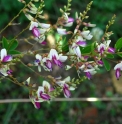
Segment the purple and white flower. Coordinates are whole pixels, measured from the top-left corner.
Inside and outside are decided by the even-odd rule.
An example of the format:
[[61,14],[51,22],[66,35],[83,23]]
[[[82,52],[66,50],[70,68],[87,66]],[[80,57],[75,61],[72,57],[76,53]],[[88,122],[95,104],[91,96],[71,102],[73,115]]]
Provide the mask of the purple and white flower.
[[115,53],[115,49],[111,47],[109,47],[109,45],[111,42],[111,40],[107,40],[106,42],[105,40],[103,44],[102,42],[99,46],[98,44],[98,53],[99,51],[101,55],[106,51],[110,53]]
[[6,49],[2,49],[0,55],[1,53],[1,62],[8,62],[12,60],[12,56],[11,55],[7,55],[7,53]]
[[68,17],[67,13],[64,13],[64,17],[66,21],[64,24],[65,27],[71,27],[73,25],[74,19],[70,17]]
[[122,65],[122,61],[119,63],[115,65],[117,66],[114,67],[116,78],[119,79],[121,75]]
[[76,40],[75,39],[75,43],[74,41],[71,47],[72,50],[73,48],[74,53],[80,58],[81,58],[81,54],[80,47],[78,46],[85,47],[86,46],[86,42],[84,40],[81,36],[78,36]]
[[47,81],[43,81],[43,85],[38,87],[37,93],[38,99],[38,101],[42,102],[45,101],[50,100],[51,97],[50,96],[48,93],[50,90],[50,85]]
[[5,76],[11,75],[13,71],[10,69],[8,65],[4,65],[1,69],[0,67],[0,73]]
[[90,80],[92,76],[93,75],[97,73],[95,69],[93,68],[89,69],[84,70],[86,77]]
[[38,66],[38,71],[41,72],[41,65],[43,65],[42,56],[38,54],[36,54],[35,58],[36,56],[36,60],[34,62],[35,65]]
[[72,91],[76,89],[72,86],[69,86],[68,84],[70,81],[71,80],[69,76],[62,81],[57,81],[56,83],[60,86],[62,87],[63,91],[65,97],[68,98],[71,96],[70,90],[72,90]]
[[67,56],[64,56],[61,54],[58,55],[57,51],[55,49],[51,49],[49,55],[49,59],[56,65],[60,67],[62,67],[63,61],[64,63],[67,59]]

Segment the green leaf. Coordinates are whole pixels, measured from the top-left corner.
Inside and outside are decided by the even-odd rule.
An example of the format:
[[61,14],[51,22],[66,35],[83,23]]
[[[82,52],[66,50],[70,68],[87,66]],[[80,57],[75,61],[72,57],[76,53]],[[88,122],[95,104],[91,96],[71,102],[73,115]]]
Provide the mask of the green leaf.
[[110,59],[114,58],[114,55],[110,54],[107,54],[106,58],[112,58]]
[[6,49],[7,51],[9,44],[8,40],[4,37],[2,39],[2,47]]
[[18,41],[14,39],[10,41],[9,46],[9,50],[8,48],[9,51],[12,50],[16,49],[18,45]]
[[119,39],[118,39],[115,45],[116,50],[118,50],[122,48],[122,38],[121,38]]
[[14,55],[16,54],[20,54],[22,53],[16,50],[10,50],[12,51],[8,51],[8,54]]
[[90,54],[91,52],[91,45],[89,45],[85,47],[80,47],[81,53],[84,54]]
[[107,71],[109,71],[111,67],[109,63],[106,59],[103,58],[102,60]]

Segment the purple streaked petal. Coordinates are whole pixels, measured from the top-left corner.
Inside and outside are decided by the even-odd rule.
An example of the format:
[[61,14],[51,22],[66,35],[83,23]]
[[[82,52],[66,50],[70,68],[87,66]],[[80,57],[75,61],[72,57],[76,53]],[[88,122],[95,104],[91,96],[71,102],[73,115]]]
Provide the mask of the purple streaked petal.
[[71,95],[69,88],[67,84],[64,84],[63,91],[66,98],[69,98]]
[[45,100],[49,100],[50,98],[51,97],[47,94],[42,93],[40,96],[41,98]]
[[108,52],[113,53],[115,53],[115,49],[111,47],[109,47],[108,50]]
[[40,103],[38,102],[34,102],[34,105],[36,109],[39,109],[40,107]]
[[81,52],[79,47],[74,47],[76,48],[73,48],[76,55],[80,58],[81,58]]
[[102,60],[96,61],[99,63],[97,64],[103,65],[103,64]]
[[7,55],[6,57],[5,55],[2,61],[3,62],[8,62],[12,60],[12,56],[11,55]]
[[91,73],[89,72],[85,72],[86,77],[90,80],[91,78]]
[[75,43],[79,46],[85,47],[86,46],[86,42],[84,41],[79,41]]
[[32,30],[32,32],[35,37],[39,37],[40,36],[40,32],[39,32],[38,28],[34,27]]
[[117,80],[118,80],[121,75],[120,72],[120,68],[117,68],[115,72],[115,73]]
[[49,60],[46,61],[46,66],[47,68],[52,70],[52,62]]
[[103,54],[105,50],[104,47],[101,47],[100,50],[101,56]]

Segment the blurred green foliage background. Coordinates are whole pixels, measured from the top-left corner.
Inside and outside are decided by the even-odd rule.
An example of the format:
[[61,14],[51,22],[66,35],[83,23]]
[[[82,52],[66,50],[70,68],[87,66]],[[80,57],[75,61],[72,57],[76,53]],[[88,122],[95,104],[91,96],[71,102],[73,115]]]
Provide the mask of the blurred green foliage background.
[[[99,124],[114,124],[114,123],[118,124],[122,124],[122,118],[121,120],[122,112],[122,106],[121,102],[83,102],[78,102],[75,101],[71,102],[51,102],[51,104],[43,103],[41,105],[41,109],[37,110],[33,107],[32,103],[22,103],[4,104],[0,104],[0,124],[29,124],[27,123],[34,124]],[[93,4],[91,10],[88,14],[90,16],[87,22],[95,23],[98,27],[104,30],[107,23],[115,13],[116,17],[117,15],[114,25],[111,26],[110,31],[112,30],[114,33],[111,38],[112,42],[116,42],[118,38],[122,37],[122,11],[121,13],[122,7],[122,0],[93,0]],[[111,81],[106,81],[110,75],[104,72],[106,71],[102,70],[96,77],[97,83],[94,83],[95,80],[87,81],[81,84],[76,91],[72,93],[72,97],[114,97],[119,94],[117,94],[114,89]],[[0,30],[19,12],[19,10],[24,6],[16,0],[0,0]],[[8,81],[6,79],[0,83],[0,93],[1,91],[0,99],[24,98],[28,98],[28,90],[20,87],[16,86]],[[49,22],[53,24],[55,23],[58,16],[60,16],[59,8],[61,8],[68,2],[64,0],[45,0],[45,12],[49,17]],[[90,1],[91,0],[73,0],[72,5],[71,16],[75,17],[74,16],[76,11],[78,12],[82,12]],[[28,21],[22,13],[21,16],[14,22],[24,24],[25,26]],[[20,67],[18,72],[21,78],[24,76],[24,67]],[[109,85],[114,90],[109,90],[105,87]],[[7,29],[10,33],[12,34],[11,29]],[[100,79],[104,78],[103,82],[100,81]],[[4,32],[3,35],[9,35]],[[100,84],[105,83],[105,85]],[[98,75],[102,75],[101,77]],[[100,85],[100,87],[96,86]],[[29,73],[31,72],[26,72]]]

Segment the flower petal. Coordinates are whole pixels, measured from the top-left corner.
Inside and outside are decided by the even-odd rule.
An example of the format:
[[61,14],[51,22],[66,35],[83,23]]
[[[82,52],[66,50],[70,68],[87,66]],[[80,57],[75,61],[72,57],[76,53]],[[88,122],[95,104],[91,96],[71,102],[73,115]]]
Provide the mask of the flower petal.
[[62,35],[66,35],[67,34],[66,29],[57,28],[57,30],[58,34]]
[[51,97],[47,94],[43,93],[41,94],[41,98],[45,100],[49,100],[50,98]]
[[66,61],[68,57],[66,56],[62,56],[62,54],[59,54],[59,59],[61,62],[65,62]]
[[47,81],[43,81],[43,87],[48,87],[46,88],[50,89],[50,85]]
[[75,43],[79,46],[85,47],[86,46],[86,42],[84,41],[79,41]]
[[42,28],[48,29],[50,26],[50,24],[43,23],[39,23],[39,26]]
[[31,21],[31,24],[29,30],[31,30],[35,27],[38,27],[38,23],[36,22]]
[[6,57],[5,55],[2,61],[3,62],[8,62],[12,60],[12,56],[11,55],[7,55]]
[[69,83],[71,79],[69,75],[68,77],[63,80],[67,83],[68,81]]
[[41,61],[42,60],[42,56],[38,54],[37,53],[35,57],[37,57],[35,58]]
[[7,52],[6,49],[2,49],[1,52],[1,61],[3,61],[4,57],[7,56]]
[[63,90],[64,94],[65,97],[68,98],[72,95],[71,94],[67,84],[64,84]]
[[55,56],[57,60],[58,58],[58,54],[56,50],[55,49],[51,49],[49,55],[50,60],[53,60],[51,59]]
[[81,58],[81,52],[79,47],[77,47],[73,48],[73,49],[76,55],[80,58]]

